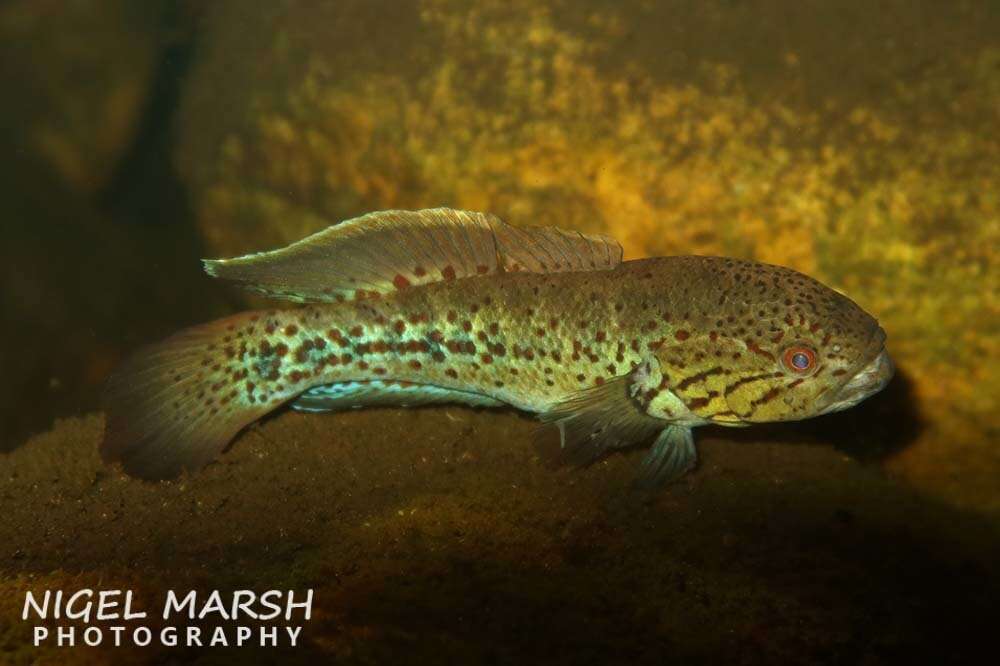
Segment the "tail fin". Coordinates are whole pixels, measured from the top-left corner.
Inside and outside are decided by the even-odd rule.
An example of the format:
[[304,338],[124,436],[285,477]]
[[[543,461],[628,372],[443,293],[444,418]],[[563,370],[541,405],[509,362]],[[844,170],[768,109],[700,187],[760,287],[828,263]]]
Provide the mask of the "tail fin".
[[289,396],[278,395],[254,384],[252,368],[255,333],[262,328],[261,313],[248,312],[185,330],[160,343],[140,350],[109,379],[104,394],[106,429],[100,453],[106,462],[120,461],[127,473],[149,479],[173,478],[184,472],[196,470],[215,458],[242,428],[283,403]]

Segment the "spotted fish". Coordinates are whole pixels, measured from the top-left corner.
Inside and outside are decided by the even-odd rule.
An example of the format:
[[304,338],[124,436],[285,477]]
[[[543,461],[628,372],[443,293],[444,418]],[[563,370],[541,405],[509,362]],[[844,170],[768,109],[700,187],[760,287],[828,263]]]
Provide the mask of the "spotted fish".
[[232,259],[205,261],[208,274],[299,305],[285,309],[247,312],[188,329],[131,357],[110,379],[106,391],[107,430],[101,449],[105,461],[120,461],[128,472],[147,478],[169,478],[199,468],[217,456],[242,428],[282,405],[313,412],[379,405],[451,403],[487,407],[511,406],[532,413],[558,431],[567,460],[584,465],[618,448],[652,441],[637,481],[649,487],[676,478],[696,464],[693,427],[708,424],[731,426],[802,419],[850,407],[884,387],[894,373],[879,323],[848,298],[791,269],[731,258],[681,256],[622,261],[622,248],[611,238],[549,228],[517,228],[487,214],[446,209],[376,212],[338,224],[282,249]]

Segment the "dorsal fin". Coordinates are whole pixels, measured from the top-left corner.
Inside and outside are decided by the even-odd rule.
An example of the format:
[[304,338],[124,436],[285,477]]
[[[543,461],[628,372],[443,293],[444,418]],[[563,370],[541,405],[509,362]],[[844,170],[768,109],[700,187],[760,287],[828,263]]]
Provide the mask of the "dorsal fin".
[[338,301],[430,283],[506,271],[550,272],[609,269],[621,262],[622,250],[613,239],[550,228],[516,229],[493,215],[442,208],[415,211],[386,211],[371,213],[339,224],[278,250],[222,260],[205,260],[205,270],[212,276],[233,280],[266,295],[298,301]]
[[503,270],[510,272],[520,271],[538,273],[562,272],[611,269],[621,263],[623,252],[617,241],[604,235],[586,235],[579,232],[550,227],[520,228],[502,222],[494,227],[501,254]]

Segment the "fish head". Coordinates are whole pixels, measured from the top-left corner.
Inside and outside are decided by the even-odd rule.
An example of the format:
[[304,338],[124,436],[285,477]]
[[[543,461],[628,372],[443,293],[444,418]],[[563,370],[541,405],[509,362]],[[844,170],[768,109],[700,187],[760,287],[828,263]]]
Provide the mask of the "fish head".
[[893,376],[894,366],[885,346],[887,336],[877,320],[848,297],[803,274],[784,267],[726,259],[687,271],[693,295],[695,279],[701,286],[700,303],[691,303],[691,309],[702,308],[707,324],[698,328],[700,335],[670,347],[660,358],[680,398],[701,421],[737,426],[755,423],[800,420],[849,408],[884,388]]
[[[727,406],[744,423],[799,420],[850,408],[883,389],[894,375],[894,365],[885,347],[886,333],[874,318],[849,298],[811,278],[794,273],[794,278],[783,283],[777,294],[772,294],[765,299],[768,306],[780,301],[779,316],[770,318],[767,342],[744,342],[748,350],[738,359],[744,362],[740,377],[759,378],[740,385],[726,395]],[[751,305],[764,309],[764,301]]]

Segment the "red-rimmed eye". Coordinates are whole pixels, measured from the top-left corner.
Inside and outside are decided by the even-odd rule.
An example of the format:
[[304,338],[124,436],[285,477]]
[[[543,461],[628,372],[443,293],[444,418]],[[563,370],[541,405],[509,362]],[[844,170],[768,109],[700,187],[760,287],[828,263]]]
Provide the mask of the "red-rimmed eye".
[[783,361],[785,366],[790,370],[800,373],[806,373],[814,368],[816,361],[816,356],[814,351],[807,347],[794,346],[786,349],[783,355]]

